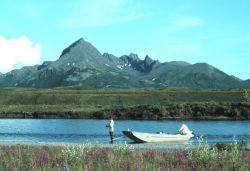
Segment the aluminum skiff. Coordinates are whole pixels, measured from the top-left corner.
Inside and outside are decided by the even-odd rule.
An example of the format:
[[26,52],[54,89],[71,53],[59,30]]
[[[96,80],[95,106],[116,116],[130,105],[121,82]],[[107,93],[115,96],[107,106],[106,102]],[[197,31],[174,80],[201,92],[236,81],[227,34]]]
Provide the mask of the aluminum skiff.
[[185,135],[179,134],[175,134],[157,133],[146,133],[142,132],[128,131],[122,131],[124,135],[125,135],[132,140],[137,143],[154,142],[163,142],[180,143],[185,143],[189,141],[189,139],[193,137],[195,135],[191,134]]

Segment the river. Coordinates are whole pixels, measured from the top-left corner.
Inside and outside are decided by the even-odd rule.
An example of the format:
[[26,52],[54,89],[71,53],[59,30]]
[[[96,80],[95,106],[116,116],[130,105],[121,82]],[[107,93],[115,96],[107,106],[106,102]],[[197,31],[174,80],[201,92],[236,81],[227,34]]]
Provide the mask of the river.
[[[106,120],[76,119],[0,119],[0,142],[68,142],[85,142],[83,143],[89,142],[108,143],[109,139],[108,130],[105,126],[110,121]],[[130,129],[131,130],[145,132],[157,132],[161,131],[165,133],[177,133],[183,122],[195,133],[195,137],[189,143],[197,143],[197,137],[203,136],[209,144],[213,144],[217,142],[231,142],[235,139],[239,139],[243,137],[247,138],[248,145],[250,142],[250,121],[213,120],[166,120],[162,121],[148,120],[115,120],[115,143],[128,143],[132,141],[122,135],[121,131]]]

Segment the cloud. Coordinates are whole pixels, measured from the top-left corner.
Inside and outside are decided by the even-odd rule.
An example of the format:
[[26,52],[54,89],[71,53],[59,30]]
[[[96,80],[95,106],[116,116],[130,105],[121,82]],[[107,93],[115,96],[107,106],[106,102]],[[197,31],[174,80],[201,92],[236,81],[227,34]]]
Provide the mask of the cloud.
[[71,16],[69,16],[61,21],[60,21],[59,25],[62,26],[70,28],[92,27],[99,26],[121,23],[132,21],[140,18],[143,16],[138,12],[139,10],[139,2],[136,2],[132,0],[97,0],[93,1],[86,1],[80,4],[77,4],[77,7],[73,10],[75,11],[69,15]]
[[33,44],[27,37],[23,35],[18,38],[8,39],[10,40],[5,39],[4,37],[0,35],[0,72],[4,73],[9,71],[13,69],[19,68],[23,66],[29,65],[33,65],[38,63],[41,56],[42,45],[38,44]]
[[186,28],[197,27],[205,24],[205,20],[199,17],[190,16],[187,16],[183,17],[175,21],[174,23],[176,27],[184,29]]

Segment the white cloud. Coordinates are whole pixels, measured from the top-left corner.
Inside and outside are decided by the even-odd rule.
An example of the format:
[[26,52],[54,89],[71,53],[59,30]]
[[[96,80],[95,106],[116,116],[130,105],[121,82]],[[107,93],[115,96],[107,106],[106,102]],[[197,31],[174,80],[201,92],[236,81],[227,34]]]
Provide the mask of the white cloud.
[[69,16],[61,21],[60,21],[59,25],[62,26],[70,28],[92,27],[97,26],[101,26],[119,23],[122,23],[127,22],[141,18],[141,14],[139,14],[139,2],[136,2],[132,0],[96,0],[94,1],[85,1],[81,4],[77,4],[77,7],[75,8],[73,13]]
[[184,17],[183,17],[179,19],[174,22],[175,26],[177,26],[179,28],[188,28],[200,26],[205,24],[205,22],[203,18],[191,16],[186,16]]
[[0,35],[0,72],[4,73],[16,68],[19,68],[23,66],[29,65],[33,65],[38,63],[41,56],[42,45],[38,44],[34,44],[25,36],[24,35],[19,37],[20,38],[15,38],[7,40],[7,39]]

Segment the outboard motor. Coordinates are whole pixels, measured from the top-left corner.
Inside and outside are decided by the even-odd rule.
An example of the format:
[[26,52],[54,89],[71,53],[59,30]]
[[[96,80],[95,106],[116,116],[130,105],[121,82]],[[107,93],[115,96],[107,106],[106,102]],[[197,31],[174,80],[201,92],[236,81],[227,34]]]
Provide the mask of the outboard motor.
[[181,128],[179,130],[180,134],[184,135],[188,135],[193,137],[194,136],[192,132],[193,131],[190,131],[188,127],[186,126],[188,125],[182,124]]

